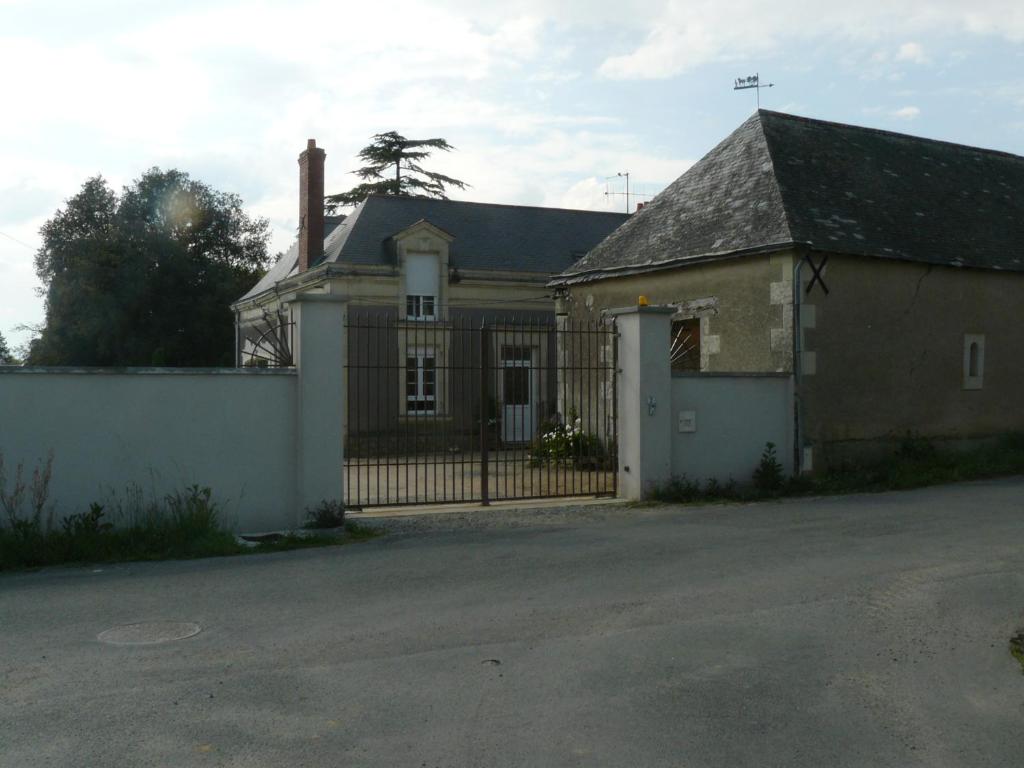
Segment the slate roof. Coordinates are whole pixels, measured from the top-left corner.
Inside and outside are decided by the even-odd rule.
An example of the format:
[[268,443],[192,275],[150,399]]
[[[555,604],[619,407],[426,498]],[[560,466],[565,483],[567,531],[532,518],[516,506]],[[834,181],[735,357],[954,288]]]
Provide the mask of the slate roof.
[[[325,217],[324,262],[357,265],[393,266],[395,259],[391,238],[422,219],[452,235],[454,239],[450,246],[450,262],[453,267],[474,270],[517,271],[555,275],[567,268],[629,218],[627,214],[420,198],[373,195],[358,205],[347,218]],[[248,299],[271,288],[278,282],[296,273],[297,242],[241,300]]]
[[609,274],[663,268],[689,262],[804,245],[816,250],[957,266],[1024,271],[1024,158],[1011,154],[889,132],[760,110],[624,224],[554,282],[596,279]]

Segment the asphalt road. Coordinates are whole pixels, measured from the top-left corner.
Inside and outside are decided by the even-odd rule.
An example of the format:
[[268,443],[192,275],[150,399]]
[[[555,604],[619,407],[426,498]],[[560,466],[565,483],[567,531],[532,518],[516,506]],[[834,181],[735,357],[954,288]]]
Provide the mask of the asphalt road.
[[[1024,478],[879,495],[698,508],[610,508],[426,519],[394,524],[404,532],[355,546],[263,556],[0,575],[0,765],[7,766],[616,766],[1020,766],[1024,760],[1024,674],[1007,650],[1008,637],[1024,623]],[[117,625],[154,620],[195,621],[202,630],[191,638],[149,646],[105,645],[96,636]]]

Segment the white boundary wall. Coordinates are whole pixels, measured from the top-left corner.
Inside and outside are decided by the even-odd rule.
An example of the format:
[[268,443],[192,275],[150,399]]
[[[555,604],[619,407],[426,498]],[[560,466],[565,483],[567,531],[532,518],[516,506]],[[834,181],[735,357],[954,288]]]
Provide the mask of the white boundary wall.
[[702,483],[712,478],[724,483],[731,479],[741,484],[750,482],[767,443],[774,443],[778,460],[787,476],[793,472],[793,443],[794,421],[792,376],[785,374],[749,375],[745,374],[693,374],[672,377],[672,404],[675,421],[672,425],[672,473]]
[[225,503],[226,521],[246,531],[285,527],[282,513],[291,512],[295,493],[296,373],[285,369],[280,371],[156,369],[24,369],[0,372],[0,450],[4,455],[9,483],[17,462],[22,462],[28,474],[52,450],[54,458],[50,494],[57,518],[86,510],[93,501],[109,506],[112,494],[123,496],[128,484],[137,484],[148,497],[159,498],[193,484],[210,487],[216,500]]
[[50,494],[55,520],[87,510],[91,501],[106,504],[133,484],[155,499],[194,484],[211,488],[215,500],[223,504],[226,523],[240,531],[263,531],[296,527],[304,521],[305,509],[324,499],[343,501],[344,304],[335,297],[293,296],[298,368],[274,370],[218,369],[97,369],[0,367],[0,450],[4,457],[9,483],[19,462],[28,476],[52,451],[54,458]]
[[721,482],[749,483],[767,442],[776,443],[777,459],[787,474],[793,471],[794,394],[791,375],[698,374],[674,377],[671,373],[669,347],[672,307],[641,306],[611,311],[616,317],[619,335],[617,384],[619,459],[618,485],[620,497],[640,500],[675,477],[684,475],[690,480],[703,483],[713,478]]

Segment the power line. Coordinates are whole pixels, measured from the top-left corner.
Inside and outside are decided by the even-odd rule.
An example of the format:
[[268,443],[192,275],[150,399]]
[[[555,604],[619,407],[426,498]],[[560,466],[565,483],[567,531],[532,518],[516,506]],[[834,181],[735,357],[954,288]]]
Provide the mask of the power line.
[[0,230],[0,235],[22,246],[34,251],[37,248],[20,240],[1,231]]

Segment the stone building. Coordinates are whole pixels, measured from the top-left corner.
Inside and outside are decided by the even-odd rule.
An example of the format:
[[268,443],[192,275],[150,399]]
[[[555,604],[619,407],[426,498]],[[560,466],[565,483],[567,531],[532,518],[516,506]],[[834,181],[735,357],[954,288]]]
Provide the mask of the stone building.
[[[299,239],[255,286],[233,305],[237,320],[237,360],[240,365],[290,364],[288,299],[296,294],[319,293],[344,297],[348,303],[348,351],[350,453],[358,451],[360,434],[389,450],[385,433],[393,434],[405,452],[443,430],[445,449],[473,439],[482,408],[509,411],[491,415],[503,425],[497,437],[504,442],[529,443],[541,422],[557,410],[556,380],[550,369],[554,351],[554,303],[547,283],[629,218],[626,214],[382,195],[371,195],[346,216],[323,215],[325,153],[312,140],[300,156]],[[478,328],[485,322],[491,330],[491,397],[504,405],[480,405]]]
[[1007,153],[760,110],[634,216],[553,281],[561,314],[571,319],[592,318],[611,308],[635,305],[641,295],[650,303],[675,306],[670,354],[678,376],[718,373],[790,373],[794,379],[794,461],[804,469],[867,452],[879,452],[909,435],[956,440],[983,438],[1024,428],[1024,158]]

